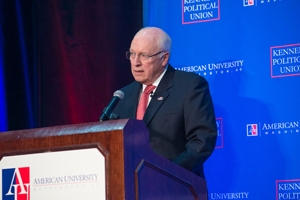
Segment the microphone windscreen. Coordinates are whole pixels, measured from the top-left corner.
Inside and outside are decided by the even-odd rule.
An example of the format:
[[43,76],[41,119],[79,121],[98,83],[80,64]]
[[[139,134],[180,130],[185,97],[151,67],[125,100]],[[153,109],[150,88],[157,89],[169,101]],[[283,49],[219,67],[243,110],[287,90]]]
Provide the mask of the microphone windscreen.
[[125,95],[123,91],[119,90],[115,91],[113,95],[115,97],[119,97],[117,98],[123,99]]

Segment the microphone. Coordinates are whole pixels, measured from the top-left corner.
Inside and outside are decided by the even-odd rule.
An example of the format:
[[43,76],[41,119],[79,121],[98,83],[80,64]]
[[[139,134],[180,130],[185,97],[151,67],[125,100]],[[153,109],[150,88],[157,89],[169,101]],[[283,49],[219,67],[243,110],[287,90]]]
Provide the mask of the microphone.
[[109,120],[112,114],[113,109],[114,109],[120,100],[124,98],[124,92],[120,90],[118,90],[114,92],[112,100],[110,102],[107,107],[105,107],[103,111],[101,117],[100,115],[99,120],[100,122],[104,121]]

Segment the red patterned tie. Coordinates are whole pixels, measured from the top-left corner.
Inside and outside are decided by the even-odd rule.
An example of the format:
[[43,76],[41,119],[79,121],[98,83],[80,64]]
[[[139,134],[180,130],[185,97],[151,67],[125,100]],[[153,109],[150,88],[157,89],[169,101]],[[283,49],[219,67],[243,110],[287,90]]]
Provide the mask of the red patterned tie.
[[144,91],[141,96],[137,110],[136,118],[139,120],[142,120],[146,110],[147,106],[150,93],[157,87],[152,85],[147,85]]

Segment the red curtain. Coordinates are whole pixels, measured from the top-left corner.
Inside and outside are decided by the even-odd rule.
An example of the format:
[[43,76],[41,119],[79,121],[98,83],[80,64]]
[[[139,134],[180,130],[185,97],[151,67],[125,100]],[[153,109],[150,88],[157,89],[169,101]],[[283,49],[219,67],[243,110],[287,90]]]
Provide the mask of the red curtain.
[[39,114],[40,118],[39,123],[42,127],[48,126],[79,123],[97,121],[104,107],[109,103],[115,90],[119,89],[133,80],[130,70],[130,63],[125,57],[125,51],[129,48],[131,40],[134,35],[142,26],[142,2],[133,0],[126,1],[120,0],[112,0],[108,1],[102,0],[48,0],[46,1],[36,1],[35,10],[37,64],[38,68],[39,102]]

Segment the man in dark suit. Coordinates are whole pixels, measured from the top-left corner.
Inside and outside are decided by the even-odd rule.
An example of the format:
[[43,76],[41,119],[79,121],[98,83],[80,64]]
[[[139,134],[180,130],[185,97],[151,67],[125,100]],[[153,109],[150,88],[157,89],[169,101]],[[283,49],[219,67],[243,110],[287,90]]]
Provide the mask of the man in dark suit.
[[147,85],[154,85],[155,88],[149,98],[148,102],[148,106],[142,119],[146,124],[150,134],[149,142],[152,148],[156,153],[172,161],[204,178],[203,168],[203,164],[213,151],[215,147],[217,132],[213,105],[207,81],[202,77],[193,73],[177,71],[168,63],[170,58],[171,40],[169,36],[161,29],[153,27],[147,27],[139,31],[133,39],[129,51],[125,54],[131,63],[131,70],[135,80],[134,82],[121,89],[125,94],[124,100],[123,98],[114,110],[114,113],[120,116],[120,118],[135,118],[140,97]]

